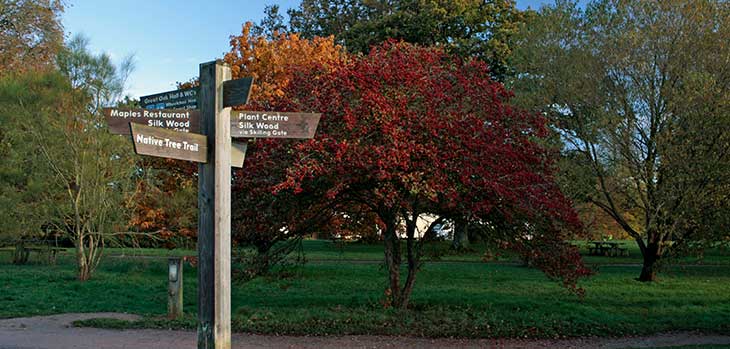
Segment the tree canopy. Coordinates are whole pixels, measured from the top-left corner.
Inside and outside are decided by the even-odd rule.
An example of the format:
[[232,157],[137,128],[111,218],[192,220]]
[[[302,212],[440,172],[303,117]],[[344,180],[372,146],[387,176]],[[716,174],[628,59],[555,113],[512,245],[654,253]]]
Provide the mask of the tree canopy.
[[[728,238],[727,220],[730,215],[730,182],[726,174],[730,161],[727,145],[730,138],[730,116],[727,106],[730,95],[730,47],[725,44],[730,37],[730,4],[724,1],[697,1],[677,0],[657,2],[636,0],[628,1],[590,1],[582,11],[575,2],[559,1],[553,6],[545,7],[526,24],[517,45],[516,64],[521,73],[514,83],[522,105],[546,113],[564,141],[566,188],[577,199],[592,203],[606,212],[636,241],[644,257],[644,266],[639,279],[645,281],[655,280],[658,260],[679,249],[702,246]],[[634,222],[626,216],[637,216]]]
[[[516,9],[514,1],[470,0],[379,0],[375,1],[361,0],[303,0],[298,8],[289,10],[291,31],[299,33],[306,38],[323,37],[334,35],[337,41],[351,52],[367,54],[372,46],[392,38],[425,46],[441,45],[451,52],[466,57],[475,57],[488,62],[493,76],[499,79],[510,73],[509,60],[512,48],[511,39],[522,19],[521,12]],[[265,25],[278,22],[270,19]],[[266,18],[277,18],[271,14]]]
[[63,46],[63,31],[59,16],[63,11],[62,0],[2,0],[0,4],[0,76],[12,72],[17,72],[37,68],[52,68],[56,55]]
[[299,34],[282,32],[272,33],[269,37],[252,33],[253,23],[247,22],[242,27],[241,35],[231,36],[230,41],[231,50],[224,55],[224,61],[230,65],[233,78],[251,77],[255,80],[249,98],[262,107],[268,101],[283,94],[283,89],[289,84],[293,69],[319,65],[326,67],[346,59],[345,52],[341,46],[336,44],[333,37],[302,38]]

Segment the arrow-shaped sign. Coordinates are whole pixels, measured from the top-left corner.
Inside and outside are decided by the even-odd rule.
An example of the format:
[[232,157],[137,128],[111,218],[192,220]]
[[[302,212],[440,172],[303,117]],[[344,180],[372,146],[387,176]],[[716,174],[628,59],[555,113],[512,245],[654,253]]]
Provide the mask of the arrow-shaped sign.
[[230,107],[244,105],[248,103],[248,101],[253,83],[253,77],[247,77],[234,80],[228,80],[223,82],[223,107]]
[[207,162],[207,137],[203,135],[192,133],[181,132],[133,123],[129,123],[130,128],[135,151],[137,154],[192,161],[203,163]]
[[197,102],[198,86],[190,88],[174,90],[140,97],[140,104],[142,108],[147,109],[197,109]]
[[321,117],[321,113],[308,113],[245,111],[231,111],[231,137],[238,138],[297,138],[304,139],[313,138],[319,121]]
[[109,126],[110,132],[114,134],[121,134],[130,135],[129,122],[133,123],[160,128],[170,129],[183,132],[199,132],[200,114],[198,110],[182,109],[163,109],[151,110],[136,108],[104,108],[103,113]]
[[233,140],[231,150],[231,166],[234,167],[242,168],[243,166],[247,149],[247,143],[240,143]]

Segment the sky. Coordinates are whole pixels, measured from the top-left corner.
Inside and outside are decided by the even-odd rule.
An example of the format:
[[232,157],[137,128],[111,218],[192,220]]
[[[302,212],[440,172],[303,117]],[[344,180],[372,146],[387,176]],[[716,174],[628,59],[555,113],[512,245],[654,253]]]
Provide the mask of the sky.
[[[135,69],[127,82],[127,94],[134,97],[174,90],[178,81],[187,81],[198,75],[198,64],[221,58],[229,49],[229,36],[240,34],[243,23],[247,21],[258,23],[263,16],[263,10],[266,4],[278,4],[282,10],[298,6],[300,0],[173,0],[127,0],[119,1],[97,0],[68,0],[62,20],[67,37],[80,33],[90,38],[90,49],[96,53],[106,52],[117,64],[127,55],[134,55]],[[547,0],[517,0],[518,9],[539,8],[540,4],[552,2]]]

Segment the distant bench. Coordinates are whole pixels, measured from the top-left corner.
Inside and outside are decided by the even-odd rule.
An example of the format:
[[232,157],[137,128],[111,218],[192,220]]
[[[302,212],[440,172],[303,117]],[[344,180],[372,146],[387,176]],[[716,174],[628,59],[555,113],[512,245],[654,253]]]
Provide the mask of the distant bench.
[[13,259],[13,264],[26,264],[30,257],[31,253],[36,253],[40,257],[46,255],[49,264],[55,264],[59,252],[65,252],[66,248],[53,247],[47,246],[18,246],[14,247],[6,247],[0,248],[0,251],[9,252]]
[[[591,241],[588,248],[589,250],[589,255],[600,256],[629,256],[629,252],[627,247],[625,247],[623,242],[607,241]],[[591,243],[594,246],[590,246]]]

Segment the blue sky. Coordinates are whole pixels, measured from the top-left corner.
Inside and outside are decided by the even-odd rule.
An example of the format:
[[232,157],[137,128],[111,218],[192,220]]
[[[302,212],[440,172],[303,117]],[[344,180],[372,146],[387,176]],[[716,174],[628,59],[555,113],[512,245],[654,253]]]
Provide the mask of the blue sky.
[[[67,36],[81,32],[89,38],[91,49],[96,52],[106,52],[117,62],[129,54],[135,54],[136,68],[128,82],[128,94],[136,97],[174,89],[176,81],[186,81],[198,74],[198,64],[221,57],[229,49],[228,36],[240,33],[242,24],[248,21],[259,22],[266,4],[278,4],[283,9],[297,6],[300,0],[210,0],[206,1],[176,0],[134,0],[112,1],[88,0],[69,0],[62,19]],[[549,0],[517,0],[518,7],[523,9],[529,6],[536,8]]]

